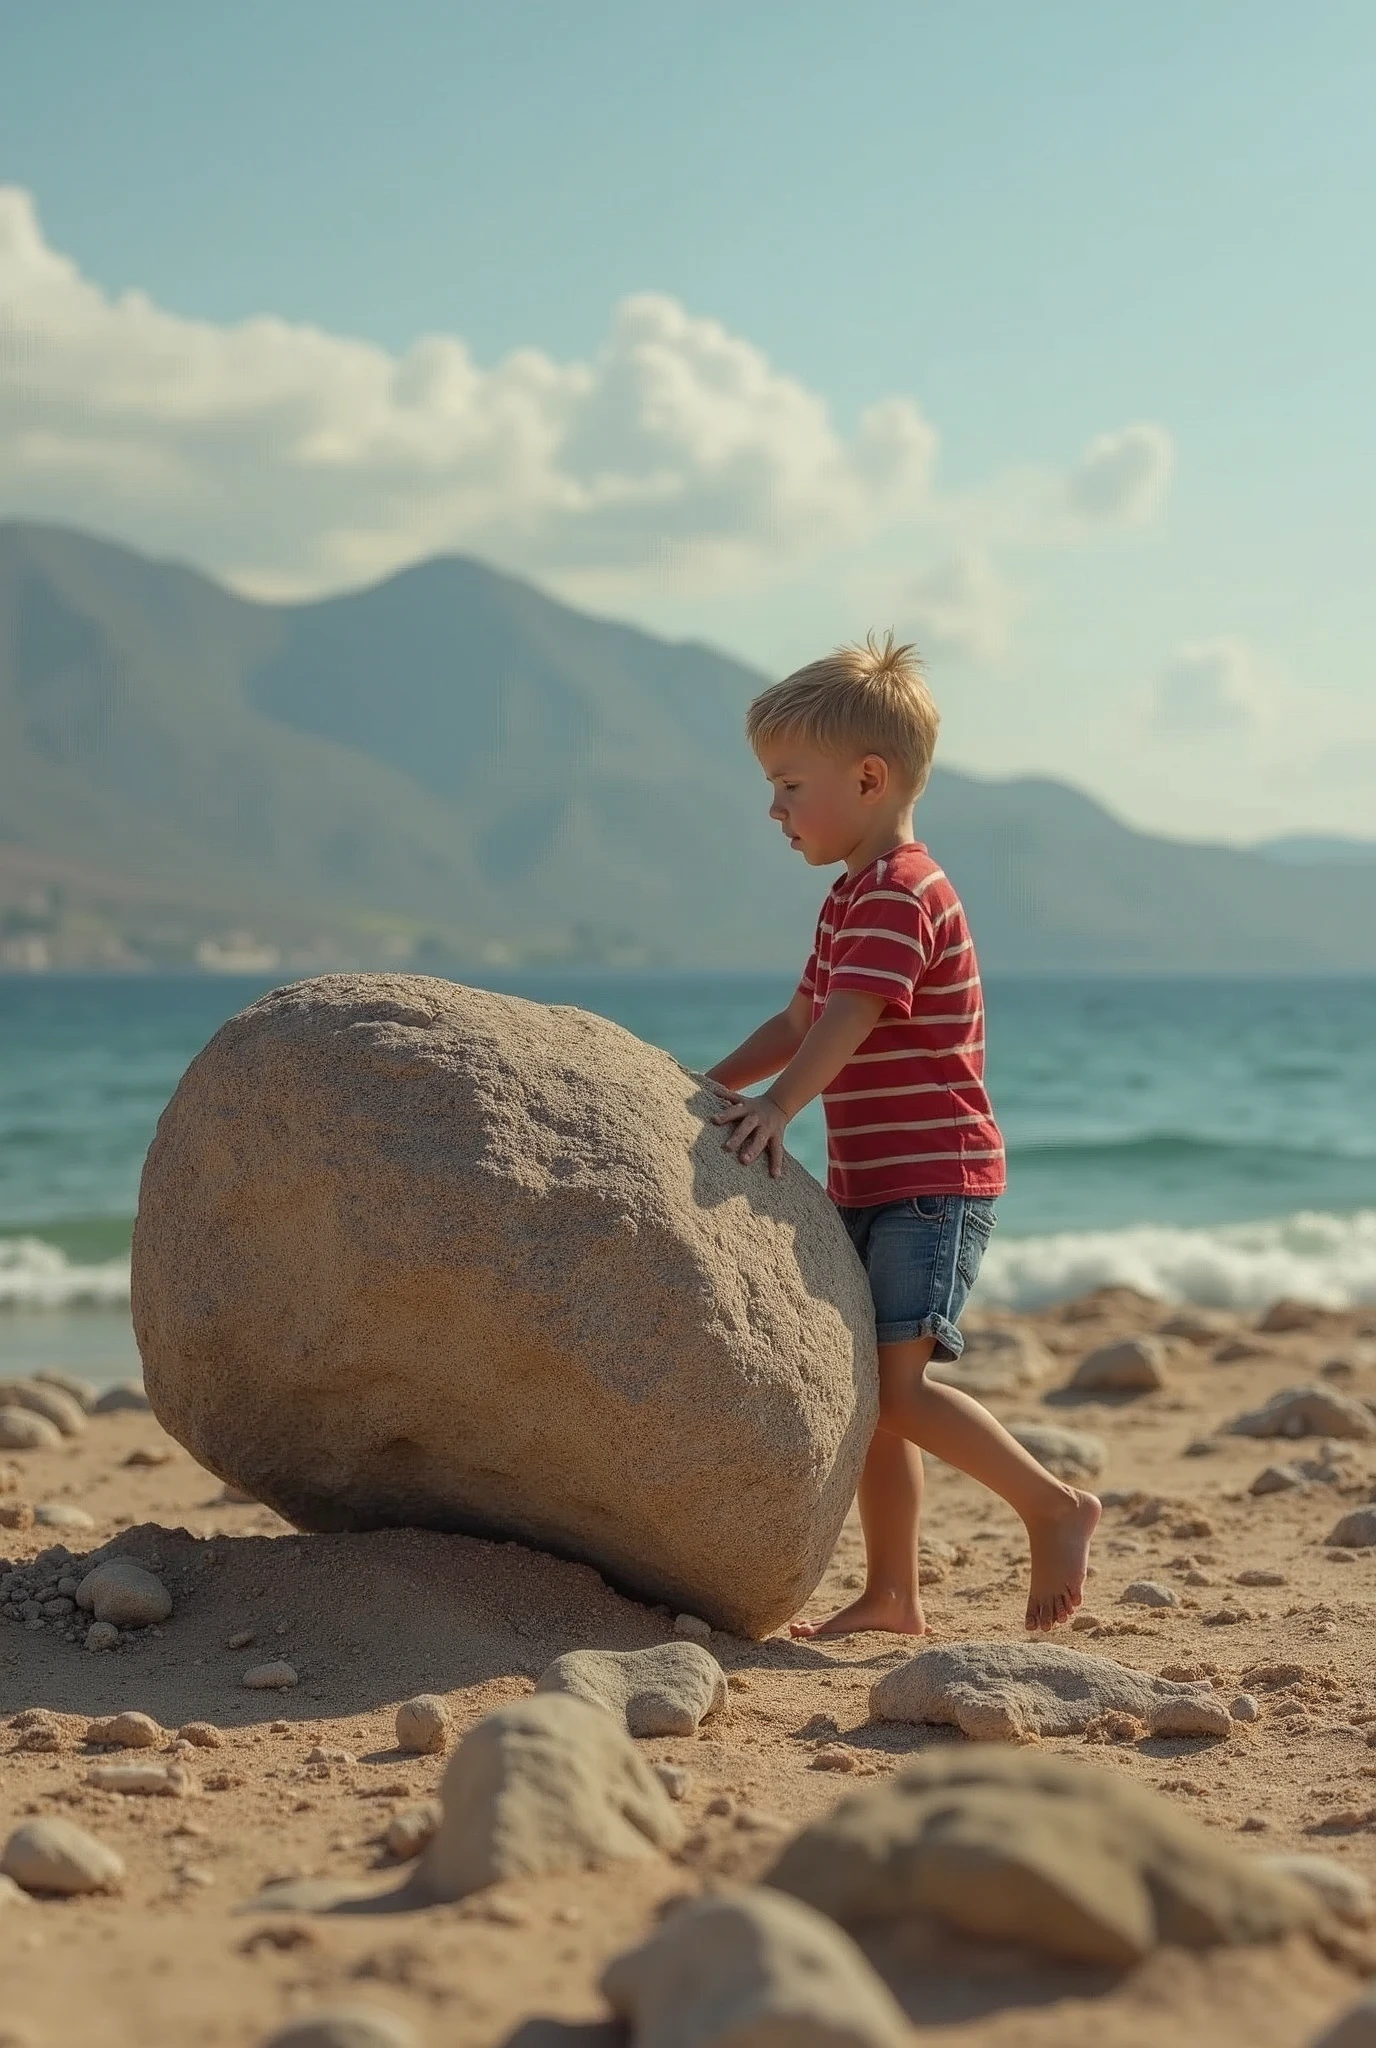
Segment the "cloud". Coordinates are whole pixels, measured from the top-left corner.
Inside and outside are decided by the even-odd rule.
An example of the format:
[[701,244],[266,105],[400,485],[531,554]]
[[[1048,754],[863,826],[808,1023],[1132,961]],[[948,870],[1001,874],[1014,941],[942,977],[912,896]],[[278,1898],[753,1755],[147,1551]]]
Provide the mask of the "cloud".
[[904,616],[911,619],[918,642],[928,652],[986,662],[998,660],[1007,650],[1017,605],[1016,596],[983,553],[969,550],[947,557],[917,575],[910,586]]
[[1065,481],[1065,499],[1074,516],[1089,524],[1140,524],[1151,518],[1161,505],[1174,465],[1174,441],[1165,428],[1151,422],[1140,422],[1094,437]]
[[1158,680],[1153,705],[1153,721],[1160,732],[1178,737],[1244,736],[1264,725],[1271,708],[1271,690],[1247,644],[1231,636],[1217,636],[1185,643],[1177,649]]
[[[885,396],[843,430],[821,395],[777,368],[755,344],[663,295],[636,295],[615,308],[604,342],[587,360],[562,362],[530,346],[483,367],[456,335],[424,335],[402,353],[268,316],[225,325],[187,318],[134,291],[109,295],[46,242],[29,193],[0,185],[0,514],[75,523],[157,553],[189,557],[243,590],[267,596],[310,595],[364,582],[437,551],[467,550],[575,596],[634,607],[671,583],[692,596],[801,577],[844,580],[846,563],[931,561],[905,593],[926,636],[981,660],[1003,651],[1014,610],[991,555],[992,547],[1072,545],[1090,521],[1145,518],[1164,487],[1171,447],[1164,429],[1142,425],[1098,437],[1073,475],[1042,474],[1039,509],[1030,512],[1027,473],[1009,469],[959,500],[936,489],[937,432],[911,397]],[[908,568],[888,584],[900,610]]]

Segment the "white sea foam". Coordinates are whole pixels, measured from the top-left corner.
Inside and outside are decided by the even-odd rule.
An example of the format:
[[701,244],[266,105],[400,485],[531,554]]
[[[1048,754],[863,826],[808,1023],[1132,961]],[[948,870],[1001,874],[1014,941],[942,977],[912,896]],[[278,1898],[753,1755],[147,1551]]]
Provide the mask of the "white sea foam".
[[74,1264],[60,1249],[35,1236],[0,1238],[0,1309],[54,1310],[78,1307],[103,1309],[127,1307],[130,1291],[130,1271],[128,1258],[97,1264]]
[[1284,1295],[1335,1309],[1376,1302],[1376,1208],[1343,1216],[1309,1211],[1252,1223],[1190,1228],[1143,1224],[1115,1231],[1074,1233],[1002,1239],[997,1232],[983,1263],[975,1296],[982,1307],[1036,1308],[1071,1299],[1108,1284],[1127,1285],[1170,1302],[1239,1309],[1260,1309]]
[[[997,1231],[983,1264],[975,1296],[978,1306],[1032,1309],[1068,1300],[1108,1284],[1128,1285],[1171,1302],[1256,1310],[1285,1295],[1336,1309],[1376,1302],[1376,1208],[1344,1216],[1309,1211],[1254,1223],[1188,1228],[1144,1224],[1113,1231],[1011,1237]],[[36,1236],[0,1239],[0,1310],[124,1309],[129,1301],[129,1260],[84,1265],[70,1261],[60,1250]]]

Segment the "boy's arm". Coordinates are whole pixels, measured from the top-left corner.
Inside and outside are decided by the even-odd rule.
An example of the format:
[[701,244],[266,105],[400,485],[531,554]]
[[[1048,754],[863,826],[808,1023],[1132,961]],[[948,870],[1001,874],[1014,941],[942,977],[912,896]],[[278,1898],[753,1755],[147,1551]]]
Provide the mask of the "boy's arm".
[[770,1174],[775,1177],[782,1173],[783,1135],[788,1121],[831,1082],[875,1026],[887,1002],[884,996],[842,990],[829,998],[821,1015],[808,1031],[786,1067],[765,1095],[736,1103],[713,1116],[713,1123],[734,1123],[736,1127],[724,1148],[735,1152],[744,1167],[767,1149]]
[[737,1048],[707,1070],[707,1078],[734,1092],[777,1074],[794,1058],[808,1033],[812,1011],[811,997],[797,991],[785,1010],[769,1018]]

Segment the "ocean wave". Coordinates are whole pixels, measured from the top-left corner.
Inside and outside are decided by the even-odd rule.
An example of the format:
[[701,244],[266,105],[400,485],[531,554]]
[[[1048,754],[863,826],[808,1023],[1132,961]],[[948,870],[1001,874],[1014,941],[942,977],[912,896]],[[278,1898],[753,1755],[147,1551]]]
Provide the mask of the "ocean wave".
[[1024,1165],[1143,1165],[1178,1162],[1196,1164],[1208,1161],[1229,1161],[1245,1165],[1250,1172],[1266,1165],[1282,1169],[1286,1164],[1337,1161],[1348,1163],[1376,1157],[1376,1148],[1361,1138],[1326,1144],[1299,1145],[1267,1139],[1240,1140],[1186,1133],[1152,1131],[1080,1137],[1054,1136],[1008,1141],[1008,1159]]
[[116,1309],[128,1306],[130,1295],[130,1267],[127,1257],[94,1264],[73,1263],[62,1250],[36,1236],[0,1238],[0,1309],[34,1310],[84,1308]]
[[996,1234],[983,1261],[976,1292],[977,1306],[1032,1309],[1070,1300],[1104,1285],[1127,1285],[1169,1302],[1232,1309],[1261,1309],[1284,1295],[1338,1310],[1376,1302],[1376,1208],[1345,1215],[1308,1211],[1251,1223],[1191,1228],[1147,1223],[1103,1232],[1075,1232],[1005,1239]]

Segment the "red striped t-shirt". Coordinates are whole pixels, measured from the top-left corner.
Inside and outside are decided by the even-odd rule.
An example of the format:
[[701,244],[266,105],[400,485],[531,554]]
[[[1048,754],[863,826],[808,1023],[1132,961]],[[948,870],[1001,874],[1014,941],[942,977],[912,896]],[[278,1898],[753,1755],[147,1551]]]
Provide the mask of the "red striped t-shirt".
[[886,1006],[870,1034],[823,1092],[828,1139],[828,1193],[837,1204],[866,1207],[915,1195],[944,1193],[991,1197],[1006,1190],[1004,1146],[984,1084],[984,1013],[978,963],[961,904],[953,886],[922,843],[895,847],[857,874],[840,876],[825,899],[800,992],[811,996],[815,1023],[831,994],[845,990],[886,996]]

